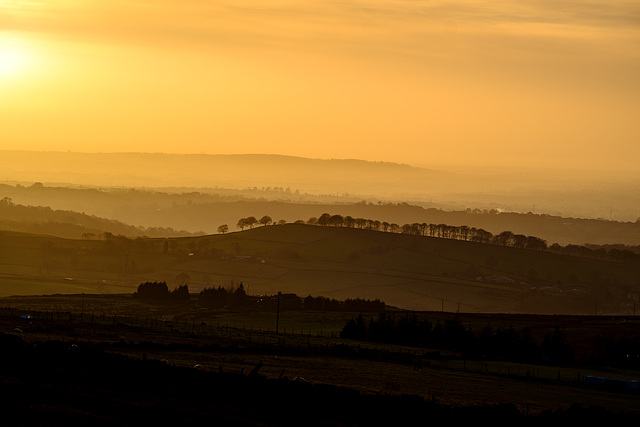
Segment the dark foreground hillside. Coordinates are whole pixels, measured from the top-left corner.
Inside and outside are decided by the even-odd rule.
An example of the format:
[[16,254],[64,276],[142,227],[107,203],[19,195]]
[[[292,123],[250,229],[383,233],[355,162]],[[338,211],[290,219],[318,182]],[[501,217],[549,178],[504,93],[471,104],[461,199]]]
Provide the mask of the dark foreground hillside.
[[[575,358],[523,360],[485,352],[469,352],[436,340],[410,344],[402,344],[344,339],[338,332],[353,314],[282,312],[279,333],[273,329],[275,317],[258,312],[230,312],[226,310],[204,310],[192,304],[176,306],[159,303],[144,303],[131,296],[56,296],[2,298],[0,313],[0,410],[9,416],[27,420],[26,425],[96,424],[106,425],[216,422],[221,425],[405,425],[416,419],[479,420],[483,418],[527,425],[552,417],[625,419],[621,414],[638,414],[638,361],[613,355],[634,347],[620,344],[637,342],[639,324],[632,318],[482,315],[446,313],[422,313],[447,331],[452,320],[486,334],[490,324],[496,331],[529,327],[534,339],[554,329],[563,331]],[[596,357],[595,348],[611,354]],[[603,378],[603,384],[592,383],[591,378]]]
[[631,417],[609,412],[603,409],[574,406],[569,409],[546,412],[535,417],[522,414],[512,405],[461,407],[442,406],[415,396],[399,396],[363,394],[351,389],[279,378],[270,380],[260,375],[258,366],[248,375],[205,372],[195,369],[174,367],[158,360],[136,360],[103,352],[99,347],[89,344],[80,345],[51,341],[28,344],[16,336],[1,334],[0,341],[2,349],[0,371],[3,382],[0,394],[0,409],[5,419],[20,420],[20,425],[166,425],[170,424],[189,425],[212,423],[223,425],[306,426],[407,425],[438,419],[459,422],[491,421],[495,424],[525,425],[553,420],[577,422],[590,421],[631,421]]

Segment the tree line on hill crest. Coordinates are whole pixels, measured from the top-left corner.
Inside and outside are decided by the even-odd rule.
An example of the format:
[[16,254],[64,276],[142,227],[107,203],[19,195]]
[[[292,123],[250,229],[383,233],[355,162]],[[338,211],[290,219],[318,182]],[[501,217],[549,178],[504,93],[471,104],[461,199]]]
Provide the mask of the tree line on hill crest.
[[[548,251],[560,254],[623,262],[629,262],[640,263],[640,253],[630,250],[636,248],[623,245],[595,245],[591,244],[581,245],[569,244],[565,246],[555,243],[548,245],[547,240],[534,236],[528,236],[507,231],[495,234],[480,228],[465,226],[452,226],[445,224],[415,223],[400,225],[388,222],[327,213],[323,213],[320,217],[311,217],[307,221],[298,220],[293,223],[330,227],[343,227],[437,238],[467,241],[486,244],[490,244],[537,251]],[[270,216],[266,215],[259,220],[252,216],[238,220],[237,227],[242,231],[246,228],[253,228],[258,225],[286,224],[284,220],[275,223]],[[228,231],[228,226],[224,224],[217,229],[222,233]]]

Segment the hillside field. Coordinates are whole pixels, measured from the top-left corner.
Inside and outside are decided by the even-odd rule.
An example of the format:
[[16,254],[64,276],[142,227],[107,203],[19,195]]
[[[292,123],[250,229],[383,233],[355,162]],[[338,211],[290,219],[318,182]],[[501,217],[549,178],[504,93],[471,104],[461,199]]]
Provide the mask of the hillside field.
[[193,294],[207,287],[233,287],[242,282],[249,295],[293,293],[303,297],[309,295],[340,299],[353,298],[380,299],[389,305],[412,310],[570,314],[633,314],[640,280],[640,265],[577,257],[478,243],[353,229],[288,224],[255,228],[241,232],[185,238],[149,239],[69,240],[46,236],[0,231],[0,295],[28,295],[133,292],[140,283],[147,281],[166,281],[170,289],[186,283]]

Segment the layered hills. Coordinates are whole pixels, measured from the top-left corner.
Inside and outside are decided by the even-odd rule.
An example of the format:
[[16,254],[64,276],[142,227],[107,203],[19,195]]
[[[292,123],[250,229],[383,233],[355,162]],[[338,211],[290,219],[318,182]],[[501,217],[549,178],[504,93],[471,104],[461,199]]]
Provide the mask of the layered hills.
[[211,287],[235,287],[241,282],[248,293],[272,295],[279,292],[340,299],[355,298],[380,299],[389,305],[412,310],[585,314],[604,313],[630,314],[634,312],[639,289],[640,265],[635,261],[611,261],[482,243],[351,228],[324,227],[301,224],[286,224],[257,227],[240,232],[192,237],[163,239],[110,236],[105,240],[76,240],[13,232],[0,232],[0,266],[3,295],[69,293],[126,293],[135,291],[140,283],[148,281],[166,281],[170,287],[187,284],[192,293]]
[[[599,180],[569,172],[563,175],[516,169],[479,174],[469,171],[443,171],[390,163],[353,160],[327,160],[265,155],[219,156],[210,155],[46,153],[7,151],[0,158],[6,184],[0,184],[0,291],[1,295],[67,293],[130,293],[145,281],[165,281],[171,286],[188,284],[192,294],[208,287],[233,287],[242,282],[250,294],[294,293],[340,299],[355,298],[381,299],[388,305],[405,309],[480,312],[564,313],[634,313],[640,287],[637,257],[640,240],[635,177],[610,176]],[[539,244],[496,244],[496,239],[447,238],[450,230],[464,230],[496,236],[502,233]],[[369,221],[372,226],[319,227],[317,219],[325,215]],[[243,217],[268,217],[267,226],[244,230]]]
[[[224,193],[220,189],[244,190],[251,189],[289,189],[289,193],[276,195],[266,191],[258,196],[270,200],[311,201],[337,201],[408,202],[415,205],[450,210],[472,208],[582,218],[601,218],[620,221],[635,221],[640,215],[636,200],[640,184],[637,171],[620,171],[574,170],[568,165],[562,169],[524,168],[517,164],[489,168],[480,164],[475,168],[437,168],[386,162],[374,162],[350,159],[315,159],[276,155],[232,155],[140,153],[89,153],[9,151],[0,151],[0,182],[25,185],[41,182],[48,186],[87,186],[103,188],[173,188],[184,192],[215,189],[218,194]],[[51,206],[60,209],[83,210],[70,207]],[[90,212],[99,216],[113,217],[100,213]]]
[[83,234],[107,232],[133,237],[172,237],[215,233],[220,225],[226,224],[231,231],[235,230],[238,219],[249,216],[261,217],[267,214],[276,221],[283,220],[287,222],[304,221],[326,213],[363,218],[402,225],[417,223],[442,224],[480,228],[495,234],[505,231],[539,237],[551,244],[622,244],[634,246],[640,244],[640,221],[624,222],[601,219],[575,218],[543,214],[508,212],[491,209],[444,210],[416,204],[361,200],[350,198],[333,198],[296,193],[284,188],[247,189],[239,191],[212,189],[198,191],[146,189],[78,188],[49,186],[37,183],[29,186],[0,184],[0,229],[48,234],[68,238],[81,238]]

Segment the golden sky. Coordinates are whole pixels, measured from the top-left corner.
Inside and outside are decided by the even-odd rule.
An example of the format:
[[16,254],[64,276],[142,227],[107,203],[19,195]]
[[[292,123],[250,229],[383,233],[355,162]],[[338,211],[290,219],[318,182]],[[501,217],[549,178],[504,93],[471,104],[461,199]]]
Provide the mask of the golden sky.
[[395,161],[416,165],[495,164],[640,169],[640,1],[618,0],[337,0],[333,1],[289,0],[78,0],[24,1],[0,0],[0,148],[88,152],[273,153],[319,158],[354,158]]

